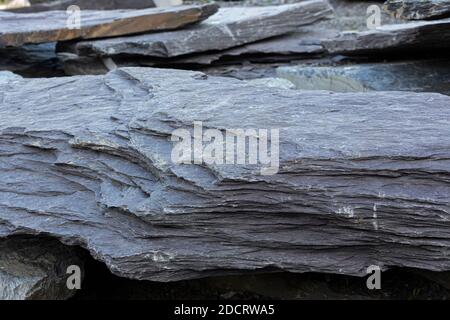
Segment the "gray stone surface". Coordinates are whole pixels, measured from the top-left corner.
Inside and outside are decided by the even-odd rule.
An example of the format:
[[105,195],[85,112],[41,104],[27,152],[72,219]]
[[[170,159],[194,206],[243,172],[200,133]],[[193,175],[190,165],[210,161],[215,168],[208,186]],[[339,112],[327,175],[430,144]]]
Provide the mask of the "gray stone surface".
[[334,53],[359,54],[366,53],[378,53],[382,51],[407,50],[420,50],[430,52],[430,50],[445,49],[450,48],[450,18],[430,21],[417,21],[401,24],[385,25],[373,30],[358,32],[344,32],[337,38],[321,42],[329,52]]
[[446,59],[444,60],[430,60],[399,62],[363,64],[333,67],[309,67],[307,66],[281,67],[277,69],[277,75],[294,83],[297,89],[308,90],[327,90],[339,92],[378,91],[405,91],[428,92],[436,92],[450,95],[450,62]]
[[[141,56],[132,56],[126,57],[120,56],[108,57],[118,66],[123,67],[142,66],[198,69],[204,66],[229,64],[235,62],[239,64],[246,61],[277,62],[282,62],[314,57],[325,52],[321,44],[322,39],[331,38],[338,35],[337,31],[318,29],[313,26],[301,27],[301,31],[295,33],[272,38],[220,51],[193,54],[170,58],[160,58]],[[106,57],[88,56],[82,56],[69,52],[62,52],[65,50],[64,45],[58,47],[58,56],[64,67],[65,72],[69,75],[94,75],[106,73],[108,70],[103,61]]]
[[69,266],[78,265],[82,271],[83,263],[78,253],[75,249],[65,246],[55,240],[30,238],[14,238],[0,239],[0,300],[60,300],[69,298],[75,294],[77,290],[69,290],[66,285],[67,279],[70,275],[66,273]]
[[411,20],[440,19],[441,18],[450,17],[450,0],[388,0],[383,4],[383,9],[394,17],[397,18]]
[[241,46],[218,52],[208,53],[188,56],[179,58],[171,63],[192,64],[203,64],[205,65],[225,59],[239,59],[249,55],[256,56],[292,56],[309,55],[323,53],[324,49],[321,44],[321,40],[337,36],[338,32],[331,30],[319,29],[312,27],[304,27],[296,33],[248,44]]
[[9,11],[21,13],[26,13],[59,10],[65,11],[69,6],[73,5],[77,5],[82,10],[104,10],[127,9],[142,9],[146,8],[155,7],[155,3],[151,0],[58,0],[54,1],[49,1],[32,4],[31,6],[27,7],[10,10]]
[[129,37],[122,37],[91,41],[81,41],[70,46],[66,46],[60,51],[67,51],[82,55],[100,55],[104,56],[125,55],[134,55],[158,57],[172,57],[213,50],[221,50],[296,31],[299,27],[313,23],[331,15],[333,10],[325,0],[310,0],[295,4],[261,7],[239,7],[223,8],[216,14],[212,16],[201,24],[173,32],[166,32],[140,35]]
[[8,83],[9,81],[22,79],[22,77],[12,72],[8,71],[3,71],[1,72],[0,73],[0,83]]
[[80,29],[69,28],[67,24],[68,18],[66,11],[52,11],[33,13],[24,13],[0,12],[1,27],[0,32],[0,46],[18,46],[28,43],[38,43],[59,41],[75,39],[87,39],[117,36],[146,32],[176,29],[205,19],[217,11],[217,7],[214,3],[200,6],[181,6],[166,8],[153,8],[137,10],[85,10],[81,11]]
[[[340,93],[289,90],[254,86],[235,79],[206,76],[202,73],[167,69],[130,68],[113,71],[105,76],[88,76],[45,79],[8,79],[0,81],[0,236],[15,234],[43,234],[57,238],[66,244],[76,244],[87,248],[95,259],[103,261],[115,274],[125,277],[163,281],[236,273],[246,270],[280,269],[296,272],[312,271],[364,276],[369,265],[378,265],[383,269],[396,266],[436,270],[450,270],[450,183],[448,178],[450,165],[450,97],[433,93],[384,92]],[[202,121],[205,128],[280,129],[280,166],[278,175],[261,175],[261,166],[241,165],[175,165],[170,158],[173,146],[170,137],[175,129],[192,127],[193,121]]]

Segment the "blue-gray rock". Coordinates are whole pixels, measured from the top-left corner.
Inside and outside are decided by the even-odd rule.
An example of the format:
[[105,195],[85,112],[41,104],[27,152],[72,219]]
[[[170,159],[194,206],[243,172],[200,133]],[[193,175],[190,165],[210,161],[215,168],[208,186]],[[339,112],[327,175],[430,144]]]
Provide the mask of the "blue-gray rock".
[[436,92],[450,95],[450,62],[447,59],[443,60],[422,60],[402,62],[380,63],[360,64],[344,66],[335,66],[313,67],[301,65],[299,66],[285,66],[277,68],[277,75],[294,83],[297,89],[308,90],[327,90],[339,92],[380,91],[404,91],[427,92]]
[[[281,269],[294,272],[322,272],[364,276],[369,265],[379,265],[383,270],[392,267],[409,267],[440,271],[450,270],[450,97],[433,93],[388,92],[336,93],[321,91],[302,91],[253,86],[236,79],[206,76],[199,72],[145,68],[124,68],[103,75],[42,79],[23,79],[15,77],[0,81],[0,237],[17,234],[44,235],[56,238],[68,245],[79,245],[89,250],[94,258],[104,262],[115,274],[129,278],[169,281],[243,272]],[[279,171],[272,175],[261,175],[261,165],[177,164],[170,159],[174,144],[171,139],[175,129],[192,129],[193,121],[202,121],[204,128],[231,129],[279,129]]]
[[421,20],[438,19],[443,18],[450,17],[450,0],[388,0],[383,4],[383,9],[394,17],[397,18],[409,20]]
[[376,53],[385,52],[402,51],[410,53],[415,51],[428,52],[431,50],[447,50],[450,46],[450,18],[445,19],[428,21],[416,21],[400,24],[383,25],[373,30],[357,32],[350,31],[341,33],[339,37],[323,41],[322,43],[329,53],[359,54]]
[[197,5],[162,8],[153,8],[137,10],[82,10],[79,27],[74,20],[73,25],[68,24],[68,16],[66,11],[51,11],[32,13],[16,13],[0,11],[0,47],[13,46],[18,46],[29,43],[41,43],[77,39],[87,39],[118,36],[143,32],[170,30],[176,29],[205,19],[216,12],[218,8],[216,4]]

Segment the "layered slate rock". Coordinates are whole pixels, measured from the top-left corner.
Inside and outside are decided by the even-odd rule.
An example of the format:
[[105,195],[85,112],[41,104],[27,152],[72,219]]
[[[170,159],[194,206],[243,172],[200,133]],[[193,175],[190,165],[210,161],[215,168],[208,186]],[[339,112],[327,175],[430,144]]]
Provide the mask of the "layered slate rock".
[[337,36],[337,31],[313,28],[315,27],[305,27],[295,33],[253,43],[221,51],[188,56],[176,59],[171,63],[186,64],[200,64],[207,65],[222,60],[241,59],[247,56],[276,57],[279,61],[284,56],[292,57],[293,56],[304,56],[323,53],[325,51],[321,43],[322,39],[331,38]]
[[[380,92],[358,93],[333,93],[322,91],[300,91],[254,86],[236,79],[206,76],[198,72],[165,69],[126,68],[103,75],[44,79],[25,79],[10,77],[0,81],[0,237],[17,233],[51,235],[66,244],[81,245],[90,251],[93,257],[104,262],[117,275],[133,278],[166,281],[240,272],[281,269],[296,272],[309,271],[365,276],[368,265],[377,265],[384,269],[395,266],[420,268],[430,270],[450,270],[450,183],[448,178],[450,165],[450,97],[432,93]],[[193,121],[201,121],[204,129],[231,130],[242,137],[236,128],[255,129],[258,142],[264,141],[262,129],[279,129],[279,169],[268,176],[264,165],[176,164],[170,158],[176,144],[171,139],[175,129],[192,130]],[[276,162],[276,136],[269,134],[272,165]]]
[[22,8],[13,9],[12,12],[25,13],[60,10],[66,11],[68,7],[74,5],[78,6],[82,10],[104,10],[127,9],[143,9],[153,7],[155,7],[155,4],[153,0],[56,0],[53,1],[34,3],[30,6]]
[[326,40],[322,42],[328,52],[335,53],[357,54],[366,53],[379,53],[380,51],[419,50],[428,52],[432,49],[446,49],[450,48],[450,18],[445,19],[428,21],[420,21],[401,24],[383,25],[377,29],[359,32],[342,32],[340,36],[334,39]]
[[[68,18],[66,11],[53,11],[23,14],[7,12],[0,12],[0,19],[2,28],[0,32],[0,46],[18,46],[28,43],[41,43],[75,39],[79,38],[86,39],[117,36],[153,31],[157,31],[174,29],[203,20],[217,11],[217,6],[213,4],[198,6],[186,6],[166,8],[154,8],[138,10],[115,10],[99,11],[83,10],[81,13],[80,28],[76,30],[75,25],[71,26],[67,24]],[[47,22],[42,25],[42,21]]]
[[450,0],[388,0],[383,4],[383,9],[394,17],[397,18],[409,20],[415,20],[438,19],[443,18],[450,17]]
[[360,64],[356,65],[327,67],[291,66],[284,66],[277,69],[277,75],[294,83],[297,89],[308,90],[327,90],[339,92],[378,91],[398,91],[435,92],[446,94],[450,94],[450,62],[447,60],[426,60],[384,63]]
[[122,37],[92,41],[82,41],[71,46],[65,46],[59,51],[67,51],[82,55],[99,55],[103,56],[126,55],[133,55],[157,57],[172,57],[213,50],[222,50],[252,42],[297,31],[299,27],[313,23],[332,14],[332,9],[326,1],[320,0],[311,0],[293,4],[276,6],[254,7],[233,7],[220,9],[218,13],[212,16],[201,24],[173,32],[166,32],[140,35],[131,37]]
[[314,57],[323,54],[325,51],[321,43],[323,39],[331,38],[338,35],[337,31],[321,29],[314,26],[301,27],[301,30],[292,34],[284,35],[228,49],[220,51],[216,50],[203,53],[184,55],[179,57],[167,58],[161,58],[141,56],[80,56],[72,52],[63,52],[73,50],[61,44],[57,47],[58,52],[57,54],[63,65],[65,72],[69,75],[88,75],[103,74],[111,70],[110,66],[112,64],[118,67],[144,66],[182,68],[196,69],[213,64],[218,65],[228,64],[234,62],[239,63],[250,60],[254,61],[271,62],[271,61],[280,62]]
[[[83,266],[83,262],[77,250],[63,245],[55,240],[38,238],[22,237],[18,238],[15,237],[6,239],[0,239],[0,300],[61,300],[69,298],[75,294],[77,290],[70,290],[67,286],[67,278],[71,275],[66,272],[70,266],[77,266],[82,270]],[[83,271],[80,275],[82,278]]]

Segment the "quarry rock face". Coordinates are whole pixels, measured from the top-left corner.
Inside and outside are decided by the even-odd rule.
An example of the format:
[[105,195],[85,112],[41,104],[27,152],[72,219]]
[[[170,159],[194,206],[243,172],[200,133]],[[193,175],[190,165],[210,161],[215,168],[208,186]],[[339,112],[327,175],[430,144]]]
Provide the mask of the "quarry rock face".
[[219,65],[223,65],[234,62],[240,62],[248,60],[273,61],[286,61],[316,56],[326,52],[321,43],[323,39],[334,37],[338,35],[338,31],[317,29],[313,26],[301,27],[301,30],[292,34],[284,35],[263,40],[220,51],[215,50],[202,53],[192,54],[169,58],[162,58],[142,56],[86,56],[64,51],[68,48],[63,44],[59,44],[57,48],[59,52],[57,54],[65,71],[69,75],[94,75],[103,74],[111,70],[111,65],[118,67],[134,67],[138,66],[159,67],[199,68],[213,64]]
[[[450,271],[449,246],[450,182],[448,178],[450,165],[450,97],[434,93],[376,92],[356,93],[335,93],[324,91],[301,91],[254,85],[235,79],[207,76],[199,72],[145,68],[124,68],[104,75],[41,79],[26,79],[7,73],[0,74],[0,237],[45,234],[66,244],[82,246],[117,275],[135,279],[169,281],[252,271],[285,270],[295,272],[320,272],[364,276],[369,265],[377,265],[384,270],[393,267],[411,267],[435,271]],[[223,139],[221,144],[217,132],[240,138],[248,135],[268,152],[256,164],[240,163],[233,157],[225,164],[198,157],[198,149],[208,156],[207,144],[193,131],[200,122],[204,131],[215,129],[215,160],[220,159],[220,146],[233,143]],[[182,163],[173,160],[176,147],[185,133],[192,133],[183,142],[193,142],[194,159],[184,154]]]
[[153,8],[137,10],[81,10],[79,22],[76,18],[68,22],[68,17],[66,11],[50,11],[34,13],[16,13],[0,11],[0,19],[2,28],[0,32],[0,46],[18,46],[29,43],[39,43],[79,39],[86,39],[118,36],[137,33],[175,29],[190,24],[203,20],[216,12],[218,8],[214,3],[200,6],[184,6],[164,8]]

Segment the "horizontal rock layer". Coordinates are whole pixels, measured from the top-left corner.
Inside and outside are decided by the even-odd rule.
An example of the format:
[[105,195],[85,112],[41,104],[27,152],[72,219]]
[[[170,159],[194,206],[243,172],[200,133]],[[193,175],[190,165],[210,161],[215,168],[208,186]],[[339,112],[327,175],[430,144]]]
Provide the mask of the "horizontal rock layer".
[[[7,73],[0,77],[0,235],[43,234],[54,237],[69,245],[80,245],[88,249],[93,257],[104,262],[117,275],[133,278],[166,281],[240,272],[280,269],[296,272],[318,272],[365,275],[368,265],[378,265],[383,269],[395,266],[420,268],[430,270],[450,270],[450,142],[450,97],[438,94],[394,92],[338,93],[288,90],[249,85],[236,79],[206,76],[201,73],[166,69],[126,68],[103,75],[44,79],[24,79]],[[174,143],[169,140],[175,129],[192,129],[193,121],[202,121],[205,128],[279,129],[279,171],[273,175],[261,175],[261,167],[252,165],[175,164],[171,159]]]
[[68,45],[62,45],[61,51],[73,52],[79,55],[98,55],[103,56],[126,55],[135,55],[157,57],[174,57],[199,52],[204,52],[212,50],[221,50],[296,31],[298,27],[310,24],[326,17],[332,14],[332,9],[326,1],[318,0],[312,0],[293,4],[276,6],[254,7],[239,7],[223,8],[216,14],[212,16],[201,24],[173,32],[167,32],[139,35],[131,37],[122,37],[90,41],[83,41]]
[[450,17],[450,0],[388,0],[383,4],[383,9],[394,17],[409,20],[414,20],[437,19],[441,18]]
[[[218,6],[213,4],[198,6],[183,6],[167,8],[153,8],[138,10],[108,10],[104,11],[82,10],[79,27],[76,24],[76,18],[73,25],[68,24],[68,16],[66,11],[51,11],[35,13],[22,13],[0,12],[0,46],[18,46],[28,43],[39,43],[78,39],[78,38],[87,39],[117,36],[153,31],[169,30],[174,29],[203,20],[217,11]],[[42,21],[47,22],[42,25]]]
[[298,89],[307,90],[327,90],[339,92],[378,91],[404,91],[427,92],[436,92],[450,95],[450,62],[447,60],[419,60],[414,61],[362,64],[333,67],[310,67],[301,65],[292,67],[291,66],[277,68],[277,75],[294,83]]
[[69,6],[74,5],[78,6],[82,10],[104,10],[127,9],[142,9],[146,8],[155,7],[155,3],[151,0],[55,0],[51,1],[36,3],[32,3],[32,5],[28,7],[19,8],[8,11],[23,13],[40,12],[44,11],[61,10],[65,11]]
[[401,24],[383,25],[377,29],[359,32],[343,32],[338,38],[323,41],[322,43],[329,52],[334,53],[356,54],[367,53],[378,53],[382,51],[406,50],[423,51],[428,52],[433,49],[450,49],[450,18],[446,19],[429,21],[418,21]]
[[[275,61],[279,62],[311,57],[324,53],[324,49],[321,44],[321,39],[337,35],[337,32],[306,27],[301,32],[272,38],[220,51],[186,55],[180,57],[166,58],[161,58],[141,56],[117,56],[111,57],[107,56],[103,57],[97,56],[81,56],[68,52],[58,52],[59,59],[64,67],[65,72],[70,75],[76,75],[103,74],[115,67],[137,67],[141,66],[183,68],[199,68],[213,64],[218,65],[233,63],[233,62],[240,63],[249,59],[253,60],[266,62]],[[59,50],[63,50],[59,45]]]

